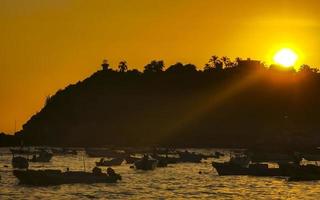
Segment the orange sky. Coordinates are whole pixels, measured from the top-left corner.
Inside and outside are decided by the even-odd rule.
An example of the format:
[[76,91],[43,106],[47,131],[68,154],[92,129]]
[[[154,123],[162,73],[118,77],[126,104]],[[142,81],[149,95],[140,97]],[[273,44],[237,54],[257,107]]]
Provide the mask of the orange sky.
[[35,113],[41,109],[47,95],[52,95],[59,89],[85,78],[97,70],[103,58],[108,58],[111,65],[116,66],[119,61],[123,59],[127,60],[129,67],[142,69],[144,65],[152,59],[163,59],[167,66],[177,61],[194,63],[201,68],[211,55],[215,54],[220,56],[225,55],[231,57],[249,57],[270,62],[270,57],[276,49],[283,47],[290,47],[294,49],[301,55],[300,63],[306,63],[315,66],[320,66],[320,58],[315,56],[320,50],[320,0],[314,0],[203,0],[49,0],[0,0],[0,130],[11,134],[14,130],[15,119],[17,123],[17,131]]

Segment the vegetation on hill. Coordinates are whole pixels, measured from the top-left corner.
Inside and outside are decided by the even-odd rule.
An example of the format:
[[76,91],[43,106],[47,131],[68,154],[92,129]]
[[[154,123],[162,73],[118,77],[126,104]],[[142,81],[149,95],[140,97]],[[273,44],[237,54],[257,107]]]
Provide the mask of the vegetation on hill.
[[23,126],[23,130],[16,133],[16,137],[23,140],[25,144],[44,145],[95,146],[105,145],[128,146],[191,146],[242,147],[260,145],[279,145],[288,147],[305,146],[319,146],[320,120],[320,75],[317,70],[305,65],[297,72],[292,68],[285,68],[274,65],[267,67],[259,61],[237,59],[233,61],[226,57],[220,58],[213,56],[205,66],[203,70],[198,70],[195,65],[178,63],[165,68],[163,61],[153,61],[146,65],[143,72],[134,69],[129,71],[126,61],[119,62],[119,70],[111,70],[107,60],[103,62],[101,70],[84,80],[59,91],[54,95],[47,98],[45,105],[40,112],[36,114]]

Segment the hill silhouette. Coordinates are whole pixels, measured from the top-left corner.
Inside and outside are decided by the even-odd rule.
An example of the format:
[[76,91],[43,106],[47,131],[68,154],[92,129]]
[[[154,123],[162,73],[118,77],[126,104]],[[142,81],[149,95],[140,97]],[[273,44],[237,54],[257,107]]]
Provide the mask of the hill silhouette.
[[226,57],[219,58],[214,55],[202,70],[197,70],[195,65],[178,63],[165,69],[163,61],[153,61],[146,65],[143,72],[136,70],[129,70],[126,61],[119,62],[119,70],[112,70],[106,60],[102,63],[102,70],[98,71],[88,78],[73,85],[68,86],[47,99],[44,107],[27,122],[23,125],[23,129],[16,134],[16,138],[23,140],[25,144],[36,145],[77,146],[98,146],[105,145],[128,146],[188,146],[205,147],[209,146],[224,147],[243,147],[265,145],[276,145],[289,148],[296,147],[311,147],[319,145],[320,97],[320,76],[315,69],[305,65],[297,72],[292,68],[285,69],[275,65],[267,67],[259,61],[237,59],[233,61]]

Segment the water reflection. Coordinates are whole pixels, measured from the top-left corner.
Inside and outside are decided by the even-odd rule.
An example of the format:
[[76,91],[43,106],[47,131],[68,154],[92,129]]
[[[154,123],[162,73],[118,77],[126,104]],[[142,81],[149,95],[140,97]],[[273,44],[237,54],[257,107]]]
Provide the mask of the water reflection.
[[[87,199],[101,198],[104,199],[169,199],[231,199],[317,199],[320,194],[320,182],[288,182],[281,178],[250,177],[248,176],[236,176],[222,177],[218,176],[212,167],[210,161],[199,164],[194,164],[184,163],[172,165],[166,168],[158,168],[153,171],[138,171],[129,168],[130,165],[124,164],[113,168],[122,175],[123,180],[115,184],[94,184],[90,185],[80,184],[43,187],[34,187],[18,185],[17,179],[13,176],[11,166],[11,156],[8,149],[1,149],[0,164],[0,173],[2,178],[0,182],[0,195],[1,199]],[[58,156],[54,156],[51,162],[42,164],[38,163],[30,163],[32,169],[59,169],[64,170],[68,167],[72,170],[84,170],[83,158],[85,158],[85,167],[87,171],[91,170],[94,166],[98,158],[88,158],[81,151],[78,155]],[[8,164],[8,167],[3,167]]]

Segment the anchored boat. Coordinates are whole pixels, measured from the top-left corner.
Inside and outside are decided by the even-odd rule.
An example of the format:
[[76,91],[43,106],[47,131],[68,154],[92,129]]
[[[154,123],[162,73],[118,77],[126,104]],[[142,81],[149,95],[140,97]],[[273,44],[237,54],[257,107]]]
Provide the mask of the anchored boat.
[[104,158],[101,158],[99,162],[96,162],[96,166],[118,166],[122,164],[124,160],[123,158],[116,158],[109,160],[104,160]]
[[140,160],[135,162],[134,164],[136,168],[136,169],[143,170],[153,170],[157,167],[158,163],[158,160],[157,160],[150,158],[148,158],[150,157],[146,155]]
[[92,171],[94,172],[73,171],[61,172],[61,170],[14,170],[13,173],[19,180],[21,185],[22,184],[40,186],[56,185],[65,184],[70,184],[83,183],[87,184],[98,183],[115,183],[119,180],[121,180],[121,175],[117,174],[110,168],[108,169],[107,173],[102,173],[100,168],[96,168]]

